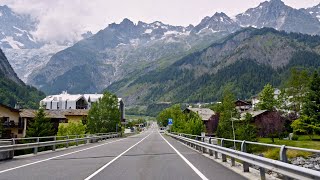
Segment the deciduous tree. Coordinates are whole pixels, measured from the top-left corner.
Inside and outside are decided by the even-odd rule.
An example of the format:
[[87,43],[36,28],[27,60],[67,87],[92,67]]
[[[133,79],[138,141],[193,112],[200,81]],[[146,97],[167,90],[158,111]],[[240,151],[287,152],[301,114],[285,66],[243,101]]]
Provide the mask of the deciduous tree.
[[274,138],[279,137],[281,136],[281,132],[282,134],[285,127],[284,125],[285,123],[285,119],[281,117],[281,116],[280,112],[273,111],[269,111],[266,115],[261,116],[261,117],[258,122],[257,120],[255,123],[257,127],[258,131],[260,137],[267,137],[271,138],[272,142],[274,142]]
[[260,101],[257,106],[257,107],[262,110],[266,110],[273,111],[274,110],[276,105],[277,105],[277,101],[274,97],[274,91],[275,91],[273,87],[269,84],[265,85],[263,90],[262,91],[259,95]]
[[91,109],[89,110],[87,124],[87,130],[91,133],[100,133],[115,132],[118,125],[118,131],[120,131],[121,124],[120,123],[120,113],[117,96],[108,92],[105,92],[102,98],[98,101],[92,105]]

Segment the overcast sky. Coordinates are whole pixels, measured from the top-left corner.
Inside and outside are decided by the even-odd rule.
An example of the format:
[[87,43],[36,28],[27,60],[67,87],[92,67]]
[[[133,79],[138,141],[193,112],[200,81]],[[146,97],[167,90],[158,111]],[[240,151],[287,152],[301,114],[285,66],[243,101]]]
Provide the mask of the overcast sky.
[[[17,12],[30,14],[35,18],[39,19],[40,23],[37,31],[35,35],[37,38],[54,41],[58,39],[74,40],[79,38],[80,34],[87,31],[91,31],[95,33],[99,30],[104,28],[109,24],[113,22],[119,23],[125,18],[129,18],[134,22],[143,21],[149,23],[155,21],[161,21],[167,24],[188,26],[190,24],[196,25],[206,16],[211,16],[216,12],[225,12],[228,16],[233,16],[257,5],[265,0],[0,0],[0,5],[7,5],[12,8]],[[302,8],[315,6],[320,3],[320,0],[282,0],[288,5],[295,8]]]

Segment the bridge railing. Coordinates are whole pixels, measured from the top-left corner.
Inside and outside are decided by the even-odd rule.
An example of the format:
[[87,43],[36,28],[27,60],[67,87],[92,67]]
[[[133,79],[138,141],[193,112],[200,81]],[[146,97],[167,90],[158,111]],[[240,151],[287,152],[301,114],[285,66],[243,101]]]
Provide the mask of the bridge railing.
[[[272,171],[283,175],[284,179],[288,179],[292,178],[297,179],[320,179],[320,172],[318,171],[290,164],[288,162],[286,153],[288,149],[305,151],[309,152],[320,153],[320,150],[301,148],[281,145],[277,145],[246,141],[228,139],[209,137],[200,136],[180,133],[170,133],[166,132],[166,134],[174,138],[183,142],[192,147],[205,153],[209,153],[210,157],[214,155],[214,159],[218,159],[218,153],[220,153],[222,158],[222,162],[227,162],[227,156],[229,156],[231,160],[231,165],[235,167],[235,159],[242,161],[243,167],[243,172],[249,172],[249,164],[255,165],[260,167],[260,173],[261,179],[265,179],[265,168]],[[246,147],[247,144],[252,144],[280,148],[280,161],[271,159],[248,153],[247,154]],[[232,149],[230,148],[224,147],[226,141],[228,141],[237,143],[241,143],[241,150]]]
[[36,137],[20,138],[4,139],[0,139],[0,142],[5,142],[4,143],[4,144],[8,144],[8,142],[11,142],[11,145],[1,145],[1,143],[0,144],[0,152],[13,152],[16,150],[34,149],[32,153],[37,154],[38,150],[38,148],[43,147],[47,147],[51,146],[52,147],[52,151],[56,151],[57,145],[63,145],[67,148],[69,147],[70,143],[72,143],[77,146],[81,143],[83,144],[87,144],[91,142],[98,142],[96,141],[112,138],[120,137],[122,135],[119,133],[113,132],[112,133],[108,133],[86,134],[78,135],[56,136]]

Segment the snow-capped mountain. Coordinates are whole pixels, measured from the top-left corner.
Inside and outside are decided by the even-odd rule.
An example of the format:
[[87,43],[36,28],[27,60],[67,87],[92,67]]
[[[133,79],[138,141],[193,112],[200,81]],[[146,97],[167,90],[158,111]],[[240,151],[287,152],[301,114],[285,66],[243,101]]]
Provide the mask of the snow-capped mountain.
[[198,25],[193,28],[192,32],[197,33],[203,33],[208,31],[215,32],[222,32],[222,31],[231,33],[239,29],[240,29],[240,27],[237,23],[224,13],[216,13],[211,17],[205,17]]
[[[38,21],[33,19],[27,15],[23,15],[15,13],[12,9],[5,5],[6,6],[0,6],[0,46],[7,57],[9,62],[20,79],[26,83],[29,75],[47,63],[53,54],[57,53],[58,51],[63,50],[67,46],[59,45],[53,45],[46,42],[41,42],[36,40],[33,35],[33,32],[36,31],[38,25]],[[82,36],[91,36],[93,33],[89,32]],[[71,42],[65,42],[68,44]]]
[[319,4],[315,6],[310,8],[305,9],[301,9],[308,13],[312,15],[312,16],[316,18],[320,21],[320,4]]
[[36,30],[37,25],[37,21],[33,20],[30,16],[25,15],[21,15],[14,12],[7,6],[6,5],[4,6],[0,6],[0,47],[2,48],[23,49],[38,48],[42,46],[43,44],[36,41],[32,35],[32,32]]
[[45,45],[38,49],[13,49],[9,48],[3,49],[3,50],[7,57],[10,57],[10,63],[11,65],[14,69],[18,76],[23,82],[27,83],[29,75],[34,72],[38,70],[47,64],[50,59],[55,53],[64,49],[68,47],[66,46],[50,45]]
[[236,19],[240,26],[246,27],[250,26],[258,28],[266,27],[270,27],[274,28],[278,30],[284,30],[288,32],[298,32],[308,34],[320,34],[320,22],[308,13],[306,13],[302,10],[295,9],[291,7],[286,5],[280,0],[271,0],[261,3],[258,7],[249,9],[245,12],[236,16]]
[[0,23],[10,22],[0,27],[0,34],[4,34],[0,39],[0,47],[4,47],[4,51],[13,67],[21,79],[28,83],[36,86],[49,93],[54,93],[66,90],[73,92],[97,92],[102,90],[112,83],[138,71],[147,72],[174,62],[177,58],[199,49],[205,48],[217,40],[244,27],[252,26],[257,28],[270,27],[280,30],[310,34],[320,34],[320,22],[317,18],[320,5],[307,9],[295,9],[286,5],[280,0],[272,0],[261,3],[258,7],[249,9],[245,12],[231,18],[224,13],[216,13],[210,17],[206,17],[196,26],[191,25],[187,27],[169,25],[158,21],[151,23],[139,22],[135,24],[127,18],[120,23],[113,23],[95,34],[88,32],[83,34],[84,39],[74,44],[67,48],[63,46],[51,45],[47,42],[38,43],[32,36],[32,32],[36,30],[37,22],[28,16],[16,14],[6,6],[0,7]]
[[[149,71],[158,67],[157,60],[162,59],[166,59],[170,64],[170,59],[181,56],[193,48],[208,45],[217,39],[227,34],[226,32],[211,32],[210,34],[194,33],[190,32],[195,28],[192,26],[185,27],[168,25],[158,21],[151,23],[138,22],[136,25],[128,19],[124,19],[120,24],[112,23],[107,27],[91,37],[83,40],[71,47],[59,52],[53,56],[44,68],[37,72],[30,75],[30,83],[37,86],[48,92],[53,93],[59,92],[66,89],[71,92],[99,92],[105,88],[113,82],[122,78],[138,69],[143,69],[143,71]],[[81,80],[77,76],[78,82],[74,82],[75,74],[81,72]],[[94,75],[90,72],[94,69]],[[83,86],[83,84],[88,84],[88,86]],[[79,84],[82,84],[80,89]]]
[[[286,5],[280,0],[271,0],[261,3],[258,7],[249,9],[244,13],[238,15],[233,19],[222,13],[216,13],[211,17],[205,17],[198,25],[185,27],[168,25],[158,21],[151,23],[139,22],[135,24],[127,18],[118,24],[114,23],[90,37],[79,42],[72,46],[53,55],[47,64],[37,72],[31,74],[28,78],[28,82],[36,86],[49,93],[55,93],[65,90],[72,92],[96,92],[101,91],[115,81],[125,78],[130,74],[138,71],[143,72],[147,72],[167,64],[173,63],[177,58],[195,50],[203,48],[211,44],[217,40],[244,27],[250,26],[258,28],[269,27],[290,32],[297,32],[311,34],[320,34],[320,22],[315,18],[305,11],[292,8]],[[79,81],[79,76],[74,75],[81,72],[81,78]]]

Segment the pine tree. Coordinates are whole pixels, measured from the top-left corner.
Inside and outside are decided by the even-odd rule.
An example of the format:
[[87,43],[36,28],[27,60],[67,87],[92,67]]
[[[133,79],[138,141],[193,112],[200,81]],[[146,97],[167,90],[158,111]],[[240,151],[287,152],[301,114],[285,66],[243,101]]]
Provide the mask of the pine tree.
[[47,118],[45,112],[43,108],[40,108],[37,112],[34,119],[33,120],[27,130],[27,137],[37,137],[52,136],[54,135],[54,131],[52,123],[51,123],[49,118]]
[[305,103],[302,110],[302,115],[299,119],[294,121],[291,125],[295,132],[300,132],[309,135],[310,139],[312,139],[313,135],[320,132],[320,78],[317,72],[315,72],[312,77],[309,87],[309,91],[307,94]]

